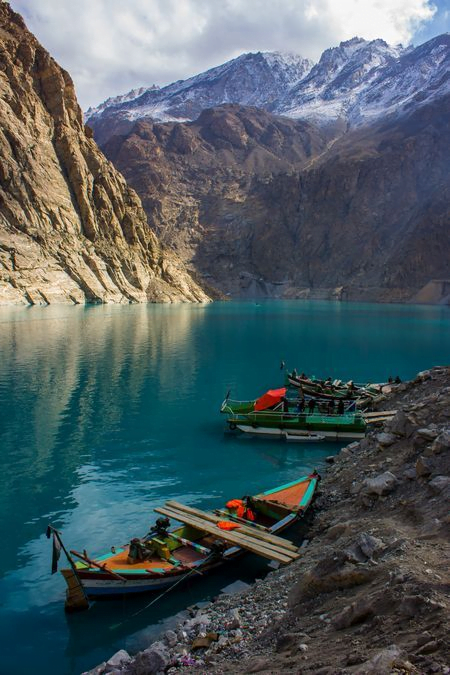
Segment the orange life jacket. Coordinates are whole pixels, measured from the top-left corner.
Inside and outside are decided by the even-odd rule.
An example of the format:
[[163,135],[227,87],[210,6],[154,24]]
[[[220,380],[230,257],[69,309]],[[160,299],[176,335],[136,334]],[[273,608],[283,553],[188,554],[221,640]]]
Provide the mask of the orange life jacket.
[[233,530],[238,528],[241,526],[237,523],[235,523],[228,521],[219,521],[217,524],[218,527],[223,530]]
[[231,509],[236,509],[244,505],[244,504],[243,500],[239,499],[232,499],[226,503],[226,508]]
[[241,499],[234,499],[226,502],[226,508],[231,510],[235,510],[237,517],[253,521],[256,519],[251,509],[246,507],[245,502]]

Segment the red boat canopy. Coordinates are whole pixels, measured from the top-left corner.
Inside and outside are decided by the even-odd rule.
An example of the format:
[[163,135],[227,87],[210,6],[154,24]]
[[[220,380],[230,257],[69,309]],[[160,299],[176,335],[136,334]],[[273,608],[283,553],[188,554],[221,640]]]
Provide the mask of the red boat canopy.
[[271,407],[275,405],[281,401],[285,395],[287,390],[286,388],[279,388],[281,389],[269,390],[255,402],[254,409],[256,411],[261,411]]

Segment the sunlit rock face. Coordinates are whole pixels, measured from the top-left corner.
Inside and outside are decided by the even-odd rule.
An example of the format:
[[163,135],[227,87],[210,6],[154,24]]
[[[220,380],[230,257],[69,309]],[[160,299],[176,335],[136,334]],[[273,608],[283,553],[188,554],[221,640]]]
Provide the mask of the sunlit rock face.
[[139,198],[122,176],[99,150],[89,129],[85,128],[70,76],[62,70],[29,32],[20,16],[2,1],[0,10],[0,304],[29,303],[140,302],[207,301],[207,297],[188,274],[183,264],[173,253],[163,251],[155,235],[150,229]]

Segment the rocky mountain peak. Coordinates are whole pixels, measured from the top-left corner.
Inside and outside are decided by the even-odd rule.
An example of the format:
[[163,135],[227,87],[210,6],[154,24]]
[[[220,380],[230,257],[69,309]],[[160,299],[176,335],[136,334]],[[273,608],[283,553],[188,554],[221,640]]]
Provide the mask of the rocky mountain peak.
[[[444,68],[447,64],[450,50],[448,34],[444,34],[416,48],[390,45],[381,39],[367,40],[360,37],[354,37],[324,51],[317,64],[291,52],[267,52],[245,53],[228,62],[186,80],[181,80],[160,89],[148,88],[139,96],[126,95],[114,98],[89,111],[88,120],[96,129],[102,142],[109,138],[108,126],[115,132],[122,130],[126,121],[146,117],[161,121],[192,121],[205,109],[228,103],[255,106],[296,119],[306,119],[322,125],[341,123],[356,126],[383,116],[386,110],[391,114],[401,114],[411,107],[446,94],[446,79]],[[373,106],[373,101],[380,101],[383,105]]]
[[158,90],[153,88],[145,89],[140,96],[131,98],[126,95],[113,98],[88,111],[86,115],[87,122],[94,124],[101,118],[120,115],[122,119],[133,119],[149,116],[156,120],[163,121],[174,119],[183,121],[195,119],[204,109],[227,103],[258,106],[267,109],[290,88],[310,71],[313,63],[298,54],[277,52],[250,52],[241,55],[227,62],[188,79],[177,81]]

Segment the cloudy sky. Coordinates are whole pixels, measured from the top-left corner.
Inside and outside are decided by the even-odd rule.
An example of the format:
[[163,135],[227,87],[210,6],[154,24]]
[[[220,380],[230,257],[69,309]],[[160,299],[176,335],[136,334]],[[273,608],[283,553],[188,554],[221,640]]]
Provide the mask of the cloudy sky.
[[433,36],[450,30],[450,0],[76,0],[11,0],[10,5],[23,15],[29,28],[62,66],[68,70],[74,80],[81,106],[85,109],[107,98],[140,86],[162,85],[194,75],[248,51],[293,51],[317,61],[323,50],[356,35],[369,39],[381,37],[390,43],[419,44]]

